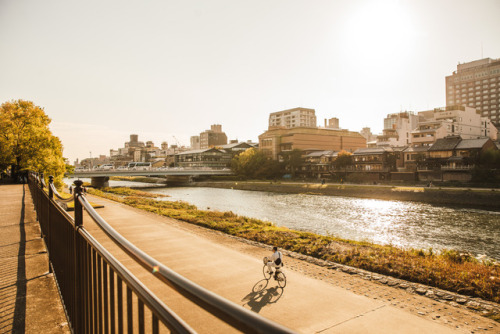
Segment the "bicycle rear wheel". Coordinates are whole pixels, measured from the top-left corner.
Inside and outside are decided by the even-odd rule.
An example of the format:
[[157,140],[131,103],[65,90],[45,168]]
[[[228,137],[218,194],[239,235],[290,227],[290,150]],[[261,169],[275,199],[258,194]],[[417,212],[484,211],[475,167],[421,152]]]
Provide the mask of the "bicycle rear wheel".
[[263,268],[263,274],[266,280],[269,280],[271,277],[272,273],[270,273],[269,274],[267,265],[264,265]]
[[286,286],[286,282],[287,283],[285,274],[282,272],[278,272],[276,275],[276,280],[278,284],[281,288],[284,288]]

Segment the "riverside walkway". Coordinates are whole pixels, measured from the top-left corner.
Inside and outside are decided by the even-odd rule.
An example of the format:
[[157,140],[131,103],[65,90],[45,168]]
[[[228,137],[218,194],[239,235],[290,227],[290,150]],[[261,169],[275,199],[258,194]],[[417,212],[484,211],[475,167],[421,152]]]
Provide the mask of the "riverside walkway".
[[[476,331],[499,333],[500,327],[496,322],[479,316],[462,307],[455,307],[398,289],[372,282],[367,282],[361,278],[318,266],[285,256],[285,272],[287,276],[287,286],[281,290],[273,280],[267,282],[262,275],[262,257],[271,254],[270,248],[242,241],[236,238],[190,224],[138,210],[118,203],[100,198],[89,196],[92,201],[106,206],[98,211],[100,215],[128,240],[165,265],[198,284],[236,303],[301,333],[469,333]],[[109,240],[88,217],[84,217],[84,226],[90,232],[158,296],[199,333],[226,333],[236,331],[202,310],[190,302],[186,302],[174,291],[138,265]]]
[[[500,333],[498,323],[481,317],[460,306],[456,307],[383,285],[366,281],[359,277],[332,270],[286,256],[284,269],[288,278],[287,286],[283,289],[278,288],[275,282],[263,280],[261,258],[270,254],[270,248],[250,243],[190,224],[148,213],[100,198],[92,197],[93,203],[106,205],[99,212],[116,230],[133,243],[155,258],[179,273],[206,288],[240,305],[301,333],[470,333],[474,331]],[[47,273],[47,258],[34,213],[28,188],[21,185],[0,185],[0,333],[65,333],[69,331],[52,275]],[[186,299],[138,265],[118,248],[88,217],[84,217],[84,226],[105,247],[161,299],[200,333],[231,333],[235,330]]]
[[0,333],[70,333],[69,328],[55,283],[53,275],[48,273],[48,262],[45,247],[40,235],[40,228],[36,218],[30,193],[27,185],[0,185]]

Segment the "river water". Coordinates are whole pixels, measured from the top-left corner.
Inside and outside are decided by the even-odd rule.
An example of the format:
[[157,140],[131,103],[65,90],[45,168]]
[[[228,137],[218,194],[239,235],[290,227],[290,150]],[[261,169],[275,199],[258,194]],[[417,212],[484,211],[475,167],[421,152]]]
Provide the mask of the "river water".
[[[452,249],[471,252],[476,255],[485,255],[500,261],[500,212],[478,209],[436,206],[423,203],[352,198],[348,197],[295,194],[284,194],[226,189],[190,187],[148,189],[147,191],[169,195],[165,200],[181,200],[196,205],[199,209],[206,210],[232,211],[237,214],[272,222],[279,226],[285,226],[292,229],[306,231],[348,239],[371,242],[384,245],[389,244],[405,248],[430,249]],[[110,186],[142,186],[131,182],[110,181]]]

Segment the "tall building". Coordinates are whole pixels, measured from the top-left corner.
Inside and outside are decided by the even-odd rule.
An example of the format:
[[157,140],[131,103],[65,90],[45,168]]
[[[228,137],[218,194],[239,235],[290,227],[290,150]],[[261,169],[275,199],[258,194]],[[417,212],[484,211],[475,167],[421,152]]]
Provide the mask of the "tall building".
[[457,105],[463,105],[475,108],[483,117],[488,117],[497,128],[500,129],[500,59],[487,58],[457,65],[457,70],[451,75],[446,77],[446,106]]
[[227,143],[227,138],[226,134],[222,130],[222,126],[218,124],[213,124],[215,125],[211,125],[211,129],[200,133],[200,149],[205,149],[217,146],[226,145]]
[[311,109],[298,107],[299,108],[295,108],[272,113],[270,114],[269,119],[269,128],[276,127],[292,128],[297,127],[307,127],[316,128],[317,126],[315,113],[315,109]]

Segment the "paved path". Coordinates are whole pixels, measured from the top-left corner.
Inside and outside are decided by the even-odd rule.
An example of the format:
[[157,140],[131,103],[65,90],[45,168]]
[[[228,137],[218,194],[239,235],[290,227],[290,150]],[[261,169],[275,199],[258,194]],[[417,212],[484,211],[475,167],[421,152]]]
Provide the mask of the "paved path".
[[27,186],[19,185],[0,185],[0,333],[69,333],[68,326],[53,277],[48,271],[48,264],[45,247],[41,238],[39,225],[36,220],[30,193]]
[[[252,245],[210,230],[138,210],[104,199],[92,198],[93,202],[103,203],[105,208],[97,210],[119,233],[162,263],[202,286],[217,293],[234,302],[299,332],[310,333],[468,333],[480,326],[487,332],[500,332],[500,327],[493,321],[479,317],[473,313],[392,288],[383,286],[341,273],[331,271],[294,259],[285,259],[285,271],[289,281],[285,289],[278,288],[274,281],[263,281],[261,257],[271,254],[269,249]],[[152,290],[195,329],[201,333],[228,332],[234,331],[213,317],[206,314],[190,303],[184,301],[180,296],[136,264],[110,241],[89,218],[85,216],[84,225],[91,233]]]

